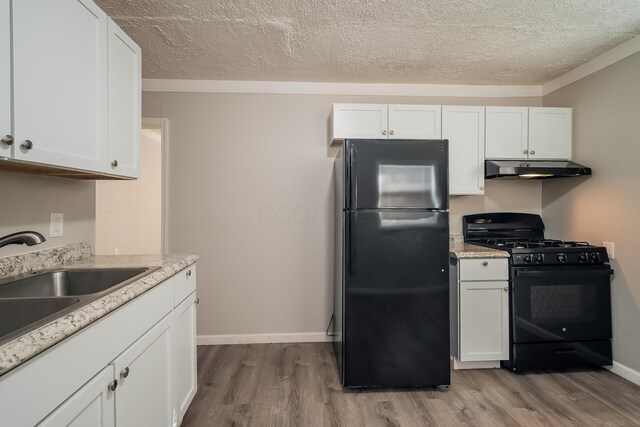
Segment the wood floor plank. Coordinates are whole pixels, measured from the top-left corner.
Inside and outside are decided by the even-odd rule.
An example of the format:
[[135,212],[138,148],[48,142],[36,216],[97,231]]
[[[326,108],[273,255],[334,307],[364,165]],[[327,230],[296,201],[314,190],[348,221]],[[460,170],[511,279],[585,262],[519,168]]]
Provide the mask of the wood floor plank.
[[557,373],[514,374],[503,369],[452,371],[452,384],[448,391],[426,388],[354,390],[341,388],[331,345],[326,343],[294,343],[218,346],[203,346],[198,348],[198,391],[183,421],[183,426],[274,426],[368,427],[461,426],[640,426],[640,387],[604,370]]

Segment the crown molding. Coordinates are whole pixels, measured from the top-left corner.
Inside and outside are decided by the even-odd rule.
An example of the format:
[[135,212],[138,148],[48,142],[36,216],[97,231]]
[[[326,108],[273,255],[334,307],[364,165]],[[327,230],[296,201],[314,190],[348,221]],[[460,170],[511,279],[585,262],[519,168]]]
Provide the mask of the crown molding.
[[475,97],[500,98],[541,97],[579,80],[640,51],[640,36],[635,37],[552,80],[540,85],[471,85],[435,84],[366,83],[298,82],[272,81],[204,80],[168,79],[142,79],[142,89],[146,92],[181,92],[269,94],[315,95],[392,96],[423,97]]
[[640,51],[640,35],[633,38],[571,70],[564,74],[542,85],[542,96],[546,95],[592,74],[604,68],[630,56]]
[[250,81],[161,79],[143,79],[142,86],[144,92],[186,92],[231,93],[317,95],[355,95],[378,96],[406,96],[425,97],[429,96],[448,97],[479,97],[500,98],[523,97],[540,97],[542,92],[542,85],[460,85],[426,84],[339,83],[315,82]]

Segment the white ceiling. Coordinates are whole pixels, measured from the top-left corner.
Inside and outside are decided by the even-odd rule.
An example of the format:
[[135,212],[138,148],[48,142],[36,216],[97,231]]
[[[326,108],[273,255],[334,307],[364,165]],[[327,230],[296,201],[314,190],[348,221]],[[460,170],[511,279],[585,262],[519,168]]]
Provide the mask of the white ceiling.
[[144,78],[356,82],[474,84],[539,84],[550,80],[633,37],[640,34],[640,1],[634,0],[364,0],[95,0],[143,48],[143,74]]

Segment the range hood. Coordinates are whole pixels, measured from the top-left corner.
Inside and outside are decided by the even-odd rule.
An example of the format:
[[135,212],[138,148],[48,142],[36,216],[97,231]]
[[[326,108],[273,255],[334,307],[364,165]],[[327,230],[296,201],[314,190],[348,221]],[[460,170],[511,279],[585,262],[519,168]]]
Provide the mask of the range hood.
[[518,160],[485,160],[485,179],[542,179],[568,177],[574,176],[591,175],[591,169],[571,161],[549,160],[528,160],[524,161]]

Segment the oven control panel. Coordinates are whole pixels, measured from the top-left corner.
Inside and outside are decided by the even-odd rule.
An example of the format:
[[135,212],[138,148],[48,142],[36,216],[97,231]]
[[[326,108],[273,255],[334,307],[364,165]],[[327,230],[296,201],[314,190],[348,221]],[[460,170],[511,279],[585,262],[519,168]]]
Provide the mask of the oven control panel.
[[608,256],[605,248],[597,247],[589,247],[578,250],[563,250],[561,247],[556,250],[546,250],[541,252],[523,253],[512,253],[512,261],[513,265],[564,265],[585,265],[602,264],[608,261]]

